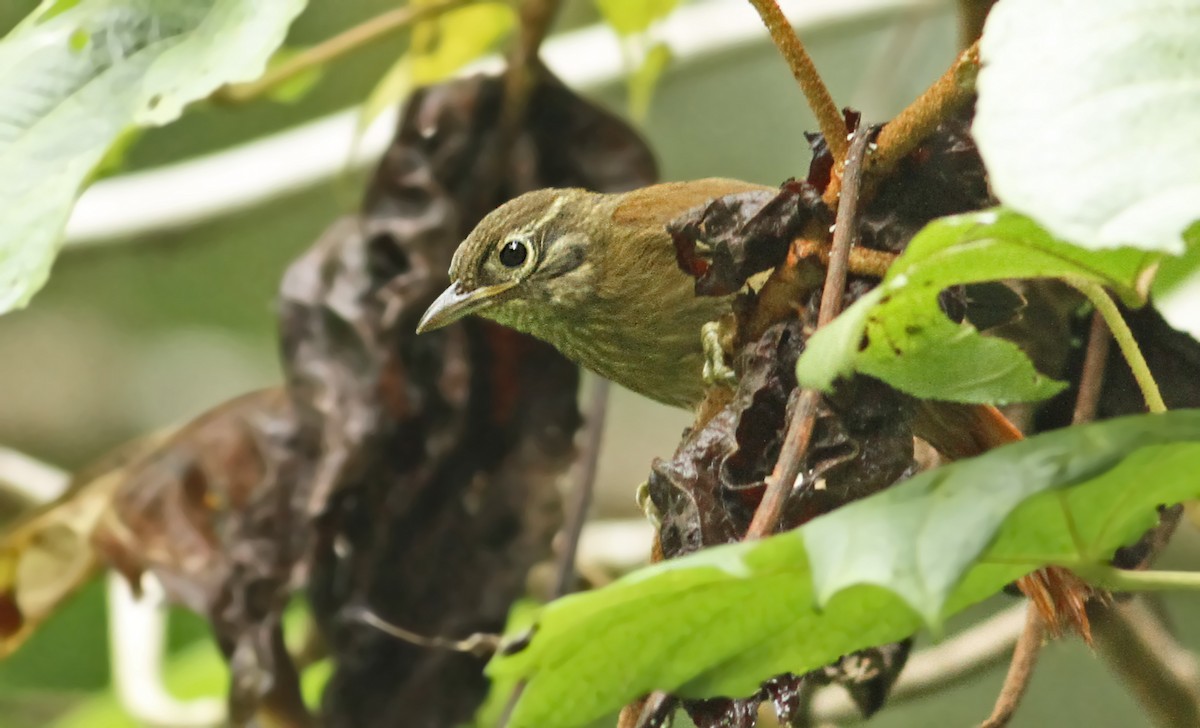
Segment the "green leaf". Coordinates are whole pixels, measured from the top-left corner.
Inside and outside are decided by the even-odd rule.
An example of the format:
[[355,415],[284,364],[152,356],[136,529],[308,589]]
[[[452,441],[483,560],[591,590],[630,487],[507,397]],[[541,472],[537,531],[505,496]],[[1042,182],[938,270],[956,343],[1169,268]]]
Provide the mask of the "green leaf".
[[903,638],[926,624],[936,629],[946,617],[991,595],[1016,578],[1051,563],[1082,569],[1103,568],[1113,550],[1136,540],[1156,519],[1156,506],[1200,496],[1200,409],[1118,419],[1049,433],[922,474],[874,496],[843,507],[796,530],[760,541],[718,547],[640,570],[603,589],[558,600],[544,609],[531,642],[522,652],[494,657],[487,670],[495,678],[528,680],[510,726],[579,726],[657,688],[687,697],[746,696],[771,675],[812,670],[854,650]]
[[[487,52],[512,29],[515,19],[512,7],[507,3],[498,2],[473,5],[444,14],[434,20],[421,24],[422,32],[427,32],[432,40],[412,56],[412,80],[417,86],[443,80],[467,63],[480,57]],[[414,45],[420,45],[415,38]]]
[[656,21],[668,16],[679,3],[679,0],[595,0],[595,4],[605,20],[618,34],[626,36],[645,32]]
[[920,231],[890,269],[878,288],[813,335],[797,364],[797,379],[805,386],[829,390],[835,378],[857,371],[879,378],[896,387],[921,398],[977,403],[1000,403],[1043,399],[1060,391],[1064,385],[1040,375],[1019,347],[1002,339],[980,335],[971,324],[953,322],[942,312],[937,296],[950,286],[1016,278],[1076,277],[1109,286],[1130,305],[1140,305],[1139,275],[1162,256],[1135,249],[1088,251],[1056,240],[1029,218],[1003,209],[937,219]]
[[1194,0],[1004,0],[989,16],[981,42],[982,69],[978,78],[979,96],[972,130],[1000,200],[1032,217],[1058,236],[1090,249],[1131,246],[1177,254],[1184,250],[1183,231],[1200,217],[1200,147],[1194,131],[1200,126],[1200,5]]
[[364,102],[359,118],[359,130],[366,129],[379,114],[403,100],[413,87],[445,80],[466,64],[483,56],[511,31],[516,20],[512,8],[508,3],[496,2],[471,5],[420,23],[414,28],[409,52],[397,60],[384,74]]
[[159,126],[175,120],[189,102],[206,97],[225,83],[251,80],[261,73],[271,53],[282,41],[289,23],[306,4],[302,0],[84,0],[76,4],[60,3],[44,5],[0,42],[0,170],[0,221],[0,313],[25,305],[46,279],[72,207],[86,180],[114,142],[131,126]]

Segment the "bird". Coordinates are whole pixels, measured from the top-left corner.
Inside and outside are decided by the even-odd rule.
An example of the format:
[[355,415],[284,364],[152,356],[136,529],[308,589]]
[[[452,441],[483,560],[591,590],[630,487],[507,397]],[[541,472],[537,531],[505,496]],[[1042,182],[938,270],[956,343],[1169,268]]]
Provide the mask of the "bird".
[[519,196],[486,215],[456,250],[449,269],[451,284],[426,311],[416,328],[419,334],[442,327],[472,313],[545,340],[574,362],[628,389],[668,405],[690,409],[703,399],[705,352],[700,330],[730,310],[731,297],[696,296],[694,279],[678,267],[667,224],[684,213],[724,195],[772,188],[732,179],[708,178],[684,182],[668,182],[619,193],[598,193],[576,188],[535,190]]
[[[451,283],[419,319],[417,334],[439,329],[473,313],[548,342],[574,362],[652,400],[689,410],[699,407],[707,386],[705,367],[720,352],[707,351],[701,331],[731,310],[731,296],[696,296],[694,278],[679,268],[667,224],[687,212],[726,195],[776,188],[726,178],[708,178],[684,182],[669,182],[618,193],[599,193],[576,188],[534,190],[512,199],[485,216],[454,252],[449,272]],[[967,458],[1023,438],[1022,434],[995,406],[921,400],[916,411],[914,433],[949,459]],[[1018,580],[1017,585],[1031,597],[1052,633],[1068,626],[1091,640],[1084,606],[1090,594],[1088,586],[1063,569],[1049,567]]]

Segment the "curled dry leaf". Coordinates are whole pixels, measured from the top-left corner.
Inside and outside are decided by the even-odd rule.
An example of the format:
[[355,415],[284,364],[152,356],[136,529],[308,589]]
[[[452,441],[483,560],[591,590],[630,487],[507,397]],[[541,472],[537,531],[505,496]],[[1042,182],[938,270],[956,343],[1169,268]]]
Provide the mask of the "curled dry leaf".
[[285,369],[305,444],[294,455],[310,459],[315,478],[302,507],[318,521],[309,595],[335,667],[322,704],[322,724],[336,728],[403,725],[419,728],[460,724],[470,719],[488,689],[480,658],[418,648],[346,618],[364,607],[413,632],[448,637],[502,630],[510,603],[524,593],[528,568],[550,556],[550,542],[562,519],[556,483],[573,457],[572,438],[580,419],[576,406],[577,369],[548,346],[498,325],[471,319],[419,337],[413,333],[420,315],[448,283],[446,272],[455,247],[483,215],[512,195],[544,186],[581,186],[613,192],[653,182],[654,161],[634,131],[544,76],[533,90],[525,121],[509,138],[499,129],[503,89],[499,79],[476,77],[420,90],[409,100],[395,140],[369,187],[362,215],[339,222],[287,272],[281,295]]
[[312,722],[300,696],[296,671],[284,645],[280,619],[285,604],[306,575],[305,540],[308,525],[292,506],[292,499],[309,479],[289,455],[296,443],[290,399],[281,388],[250,393],[215,408],[194,420],[126,470],[92,536],[97,551],[110,566],[125,574],[137,592],[143,573],[154,574],[169,600],[208,618],[217,644],[231,664],[230,719],[235,726],[248,723],[256,717],[301,726]]
[[64,494],[54,502],[29,512],[7,526],[0,538],[0,658],[7,656],[20,647],[28,637],[92,576],[101,564],[90,540],[97,523],[109,508],[114,493],[122,482],[126,466],[161,440],[161,436],[149,436],[121,448],[76,475]]

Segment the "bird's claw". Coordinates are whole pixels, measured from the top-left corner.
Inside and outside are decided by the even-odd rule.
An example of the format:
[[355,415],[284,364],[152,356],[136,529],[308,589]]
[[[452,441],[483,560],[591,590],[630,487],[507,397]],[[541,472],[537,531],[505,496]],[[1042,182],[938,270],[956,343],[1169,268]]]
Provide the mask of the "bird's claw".
[[635,492],[635,499],[639,508],[643,513],[646,518],[653,526],[657,532],[661,526],[661,514],[651,499],[649,485],[648,481],[643,481],[637,488]]
[[725,351],[722,341],[721,321],[712,321],[702,325],[701,336],[704,355],[704,362],[702,375],[705,386],[725,386],[731,388],[737,387],[737,376],[733,369],[725,363]]

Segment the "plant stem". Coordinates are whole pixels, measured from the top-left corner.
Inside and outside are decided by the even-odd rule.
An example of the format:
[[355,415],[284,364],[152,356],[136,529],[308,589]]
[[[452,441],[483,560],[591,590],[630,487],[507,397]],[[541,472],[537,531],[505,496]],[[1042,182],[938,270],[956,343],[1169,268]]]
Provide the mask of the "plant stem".
[[1097,311],[1093,313],[1078,393],[1072,419],[1072,424],[1080,424],[1091,422],[1095,417],[1103,384],[1111,340],[1103,316]]
[[1065,280],[1085,295],[1104,319],[1128,364],[1141,391],[1149,411],[1153,413],[1161,413],[1167,410],[1159,388],[1139,347],[1130,329],[1110,295],[1100,285],[1088,280],[1072,277]]
[[834,179],[839,178],[848,152],[847,132],[843,117],[802,43],[775,0],[749,0],[760,16],[770,35],[800,86],[816,119],[834,160]]
[[1030,603],[1026,608],[1026,618],[1023,631],[1015,646],[1009,669],[1000,693],[990,716],[981,724],[980,728],[1002,728],[1009,724],[1028,688],[1043,644],[1045,630],[1042,618],[1034,606]]
[[258,80],[223,87],[213,95],[216,100],[233,103],[242,103],[255,100],[298,75],[312,68],[317,67],[374,43],[410,26],[417,22],[480,1],[476,0],[443,0],[435,3],[416,5],[405,5],[381,14],[305,50],[267,71]]
[[[777,529],[784,506],[798,478],[813,432],[821,396],[819,391],[805,388],[800,394],[784,437],[784,443],[775,466],[766,481],[766,489],[742,540],[751,540],[768,536]],[[846,194],[839,206],[818,315],[818,328],[830,322],[840,311],[845,288],[850,249],[856,239],[859,191],[868,150],[874,135],[873,130],[860,127],[856,132],[846,162]]]
[[958,0],[958,7],[960,48],[966,48],[981,36],[986,18],[996,0]]
[[1200,667],[1195,656],[1181,645],[1164,624],[1162,618],[1146,605],[1142,599],[1127,603],[1092,604],[1093,622],[1096,628],[1098,653],[1138,700],[1147,716],[1158,726],[1200,725]]
[[556,599],[574,590],[576,569],[575,563],[581,533],[586,521],[594,490],[608,401],[609,380],[597,376],[592,384],[583,436],[583,442],[579,451],[575,481],[566,506],[566,516],[562,531],[564,541],[559,555],[551,599]]
[[[879,179],[887,176],[901,160],[916,148],[950,115],[972,101],[975,94],[975,81],[979,68],[979,46],[977,41],[963,51],[951,68],[919,97],[885,125],[877,140],[877,147],[872,154],[870,172],[872,179]],[[833,192],[827,190],[825,198],[828,203]],[[837,182],[836,178],[831,182],[830,190],[834,190]]]
[[1132,592],[1174,590],[1200,590],[1200,572],[1184,571],[1126,570],[1100,564],[1074,565],[1068,567],[1089,581],[1114,591],[1128,591]]

